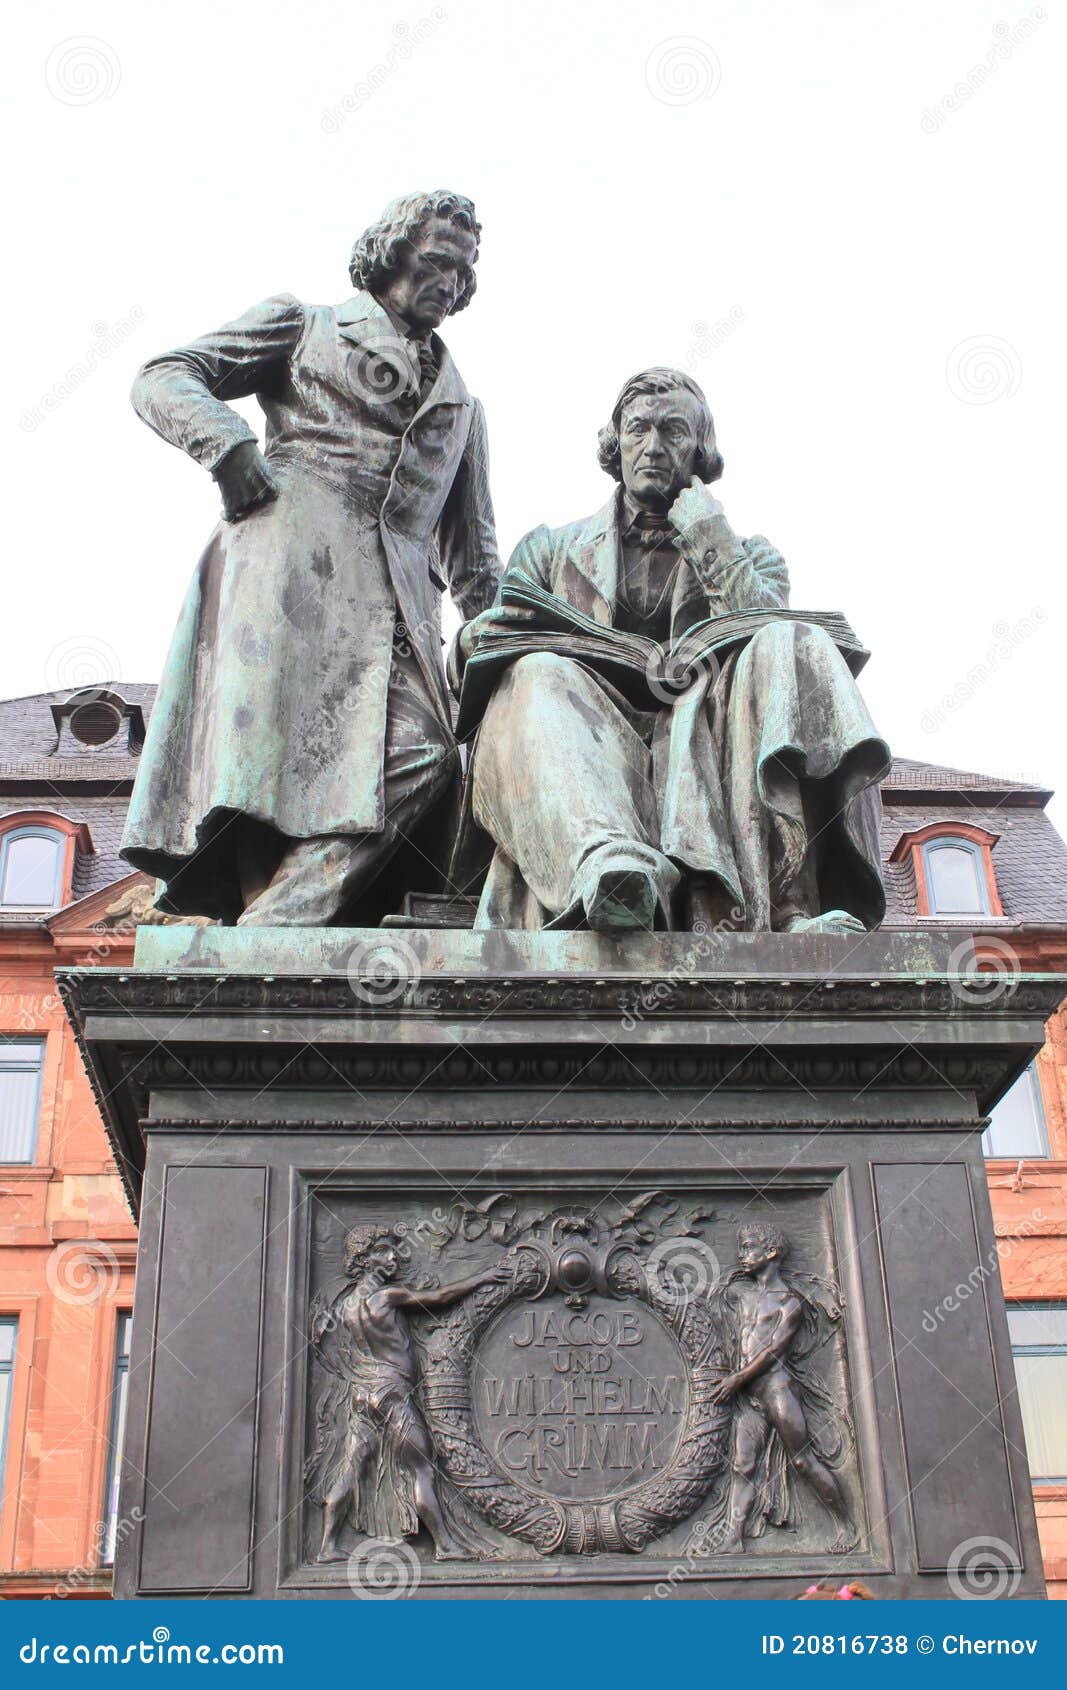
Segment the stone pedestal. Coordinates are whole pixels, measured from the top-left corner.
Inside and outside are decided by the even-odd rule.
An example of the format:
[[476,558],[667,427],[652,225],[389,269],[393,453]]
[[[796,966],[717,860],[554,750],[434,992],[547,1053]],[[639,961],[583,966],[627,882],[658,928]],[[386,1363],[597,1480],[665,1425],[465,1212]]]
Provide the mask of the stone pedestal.
[[[626,936],[445,931],[268,931],[143,928],[134,970],[69,973],[62,984],[141,1224],[116,1595],[349,1597],[399,1586],[420,1597],[790,1596],[816,1577],[863,1577],[883,1596],[947,1598],[990,1566],[1004,1596],[1044,1592],[980,1143],[985,1114],[1039,1046],[1063,979],[958,975],[959,936]],[[451,1559],[434,1559],[433,1519]]]

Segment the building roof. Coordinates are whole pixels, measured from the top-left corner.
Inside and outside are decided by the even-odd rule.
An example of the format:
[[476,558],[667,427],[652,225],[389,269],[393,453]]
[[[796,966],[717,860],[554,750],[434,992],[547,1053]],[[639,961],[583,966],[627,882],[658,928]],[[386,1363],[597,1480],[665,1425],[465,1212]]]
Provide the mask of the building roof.
[[102,745],[83,744],[69,732],[68,707],[86,697],[85,689],[71,687],[0,702],[0,818],[24,810],[50,810],[88,826],[94,850],[75,854],[72,893],[75,902],[127,877],[133,872],[117,855],[131,792],[138,768],[143,728],[157,690],[153,685],[128,683],[107,688],[107,694],[127,707],[115,739]]
[[[128,748],[128,736],[118,735],[116,741],[98,746],[81,745],[72,740],[63,741],[53,712],[77,698],[86,689],[69,688],[0,701],[0,792],[5,792],[11,783],[43,782],[57,784],[72,782],[132,781],[137,772],[138,754]],[[108,693],[120,694],[140,720],[147,720],[157,689],[154,685],[128,683],[107,688]]]
[[906,794],[914,793],[926,797],[935,793],[952,801],[953,796],[978,792],[986,794],[1011,795],[1016,802],[1034,804],[1043,808],[1053,795],[1051,790],[1039,784],[1010,776],[994,776],[906,758],[895,757],[889,774],[882,787],[884,801],[893,803],[900,802]]
[[895,864],[887,860],[901,836],[941,820],[951,825],[962,821],[998,836],[992,855],[996,884],[1007,921],[1038,926],[1067,923],[1067,846],[1043,810],[1008,804],[995,807],[969,804],[963,813],[958,805],[930,804],[901,807],[884,803],[881,840],[888,923],[898,924],[915,919],[916,891],[911,852]]
[[1067,846],[1043,810],[1053,794],[1046,786],[1014,777],[996,776],[903,758],[894,758],[891,772],[882,787],[883,813],[881,840],[888,925],[903,925],[915,919],[916,901],[915,873],[910,852],[898,863],[888,860],[901,836],[937,822],[983,828],[998,838],[992,854],[996,885],[1007,922],[1032,925],[1067,924]]

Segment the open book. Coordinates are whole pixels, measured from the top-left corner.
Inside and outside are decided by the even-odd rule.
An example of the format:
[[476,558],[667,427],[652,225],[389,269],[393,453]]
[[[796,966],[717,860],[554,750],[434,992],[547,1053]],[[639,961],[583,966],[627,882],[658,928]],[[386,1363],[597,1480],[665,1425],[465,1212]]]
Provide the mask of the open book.
[[639,709],[654,710],[681,693],[764,626],[777,621],[805,622],[821,627],[830,635],[854,675],[858,674],[869,655],[841,613],[766,608],[726,613],[694,624],[671,646],[603,625],[560,598],[532,583],[510,580],[501,585],[500,600],[505,605],[535,613],[530,621],[507,632],[484,632],[464,669],[456,731],[462,740],[475,730],[503,669],[523,655],[541,651],[571,657],[602,675]]

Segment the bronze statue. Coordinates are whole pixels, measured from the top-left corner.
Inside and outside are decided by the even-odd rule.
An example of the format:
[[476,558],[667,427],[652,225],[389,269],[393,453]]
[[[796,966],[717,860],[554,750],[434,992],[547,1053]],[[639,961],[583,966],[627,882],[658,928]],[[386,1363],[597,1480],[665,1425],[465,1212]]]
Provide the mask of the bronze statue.
[[834,1322],[841,1314],[832,1297],[828,1309],[783,1276],[782,1264],[789,1248],[783,1234],[772,1226],[756,1222],[738,1228],[738,1263],[717,1298],[724,1332],[731,1344],[733,1369],[711,1393],[712,1403],[735,1406],[731,1477],[715,1550],[721,1553],[742,1552],[746,1530],[758,1536],[765,1524],[780,1525],[790,1522],[789,1466],[808,1483],[838,1525],[831,1552],[843,1552],[854,1540],[845,1493],[831,1463],[841,1458],[844,1420],[825,1391],[802,1368],[802,1361],[818,1337],[820,1314]]
[[[449,665],[467,716],[475,671],[495,678],[473,752],[464,835],[452,869],[455,882],[472,884],[491,853],[477,925],[510,927],[687,928],[706,921],[747,929],[858,931],[878,925],[886,908],[879,867],[877,783],[890,764],[845,660],[867,655],[827,627],[844,619],[789,612],[787,570],[781,555],[762,537],[738,540],[707,485],[723,473],[712,418],[700,386],[682,372],[655,367],[628,380],[600,437],[600,463],[620,486],[598,514],[558,529],[535,528],[515,548],[495,606],[463,630]],[[702,631],[713,643],[691,669],[671,675],[671,654]],[[666,647],[666,671],[639,676],[644,688],[628,687],[627,662]],[[718,658],[714,632],[739,615],[757,629]]]
[[353,1282],[333,1302],[312,1311],[312,1342],[334,1382],[319,1410],[319,1443],[309,1463],[309,1477],[324,1513],[319,1561],[342,1559],[340,1536],[347,1522],[367,1536],[394,1538],[416,1536],[421,1522],[433,1538],[437,1560],[462,1558],[472,1550],[455,1518],[450,1523],[438,1492],[432,1440],[416,1398],[419,1374],[417,1355],[406,1313],[428,1313],[450,1307],[480,1287],[510,1280],[511,1270],[500,1264],[438,1289],[422,1290],[392,1282],[400,1266],[400,1246],[394,1230],[381,1224],[353,1227],[345,1239],[344,1270]]
[[[411,882],[432,891],[458,797],[460,767],[441,662],[440,593],[447,587],[468,619],[492,602],[499,575],[483,416],[435,330],[473,298],[480,229],[471,200],[440,190],[396,200],[355,242],[350,272],[355,294],[338,307],[305,305],[289,294],[277,294],[212,334],[148,362],[137,377],[132,400],[145,422],[212,472],[222,494],[223,515],[194,576],[176,631],[150,725],[122,846],[127,861],[166,882],[159,908],[258,925],[320,925],[381,919]],[[266,417],[266,453],[228,401],[255,395]]]

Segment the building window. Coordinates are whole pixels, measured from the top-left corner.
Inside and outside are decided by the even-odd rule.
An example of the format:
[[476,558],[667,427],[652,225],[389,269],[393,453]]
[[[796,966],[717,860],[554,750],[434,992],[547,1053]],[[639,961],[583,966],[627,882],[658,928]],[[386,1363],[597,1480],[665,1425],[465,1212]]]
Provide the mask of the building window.
[[942,837],[922,846],[930,915],[953,915],[990,914],[985,875],[980,851],[976,845],[960,838]]
[[120,730],[123,718],[119,710],[105,700],[91,699],[77,707],[70,716],[70,732],[81,744],[93,747],[109,743]]
[[54,830],[38,827],[17,828],[0,838],[0,907],[15,909],[55,909],[60,904],[65,848],[65,838]]
[[997,887],[992,853],[999,836],[969,823],[940,820],[900,836],[889,857],[890,864],[910,863],[915,877],[916,916],[955,921],[978,917],[1002,919],[1005,915]]
[[991,1111],[990,1124],[982,1138],[985,1157],[998,1158],[1027,1159],[1049,1157],[1050,1151],[1039,1079],[1035,1064],[1031,1063]]
[[105,1499],[104,1531],[101,1538],[101,1565],[111,1565],[114,1560],[119,1520],[118,1505],[121,1458],[126,1426],[132,1314],[127,1310],[118,1313],[109,1434],[109,1450]]
[[17,1334],[17,1317],[0,1316],[0,1498],[3,1492],[13,1373]]
[[36,1156],[44,1046],[44,1040],[0,1038],[0,1163],[32,1163]]
[[1067,1303],[1039,1303],[1009,1306],[1008,1317],[1031,1476],[1035,1484],[1067,1484]]
[[128,702],[119,694],[105,687],[89,687],[77,690],[50,708],[57,732],[54,754],[63,758],[104,749],[114,756],[138,755],[146,735],[142,707]]

